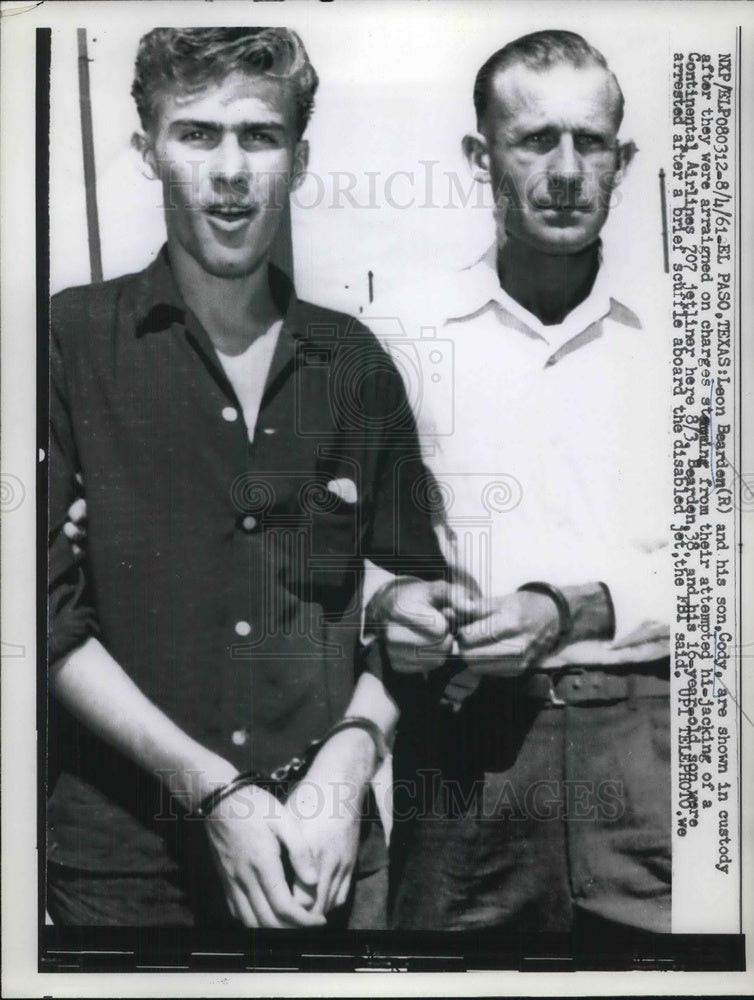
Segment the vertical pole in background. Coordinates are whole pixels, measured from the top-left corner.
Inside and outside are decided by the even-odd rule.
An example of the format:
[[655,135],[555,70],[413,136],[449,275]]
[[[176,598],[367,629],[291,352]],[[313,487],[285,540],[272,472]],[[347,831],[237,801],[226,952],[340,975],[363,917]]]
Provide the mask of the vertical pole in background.
[[661,206],[662,236],[663,246],[664,273],[669,273],[669,252],[668,241],[667,218],[666,192],[665,189],[665,174],[664,169],[660,168],[659,175],[659,179]]
[[374,275],[372,270],[368,270],[368,288],[369,304],[373,303],[373,297],[374,299],[373,291],[374,293],[373,282]]
[[103,278],[101,247],[97,203],[96,180],[90,90],[89,65],[87,46],[86,29],[77,28],[79,95],[84,173],[87,224],[91,278],[92,282],[101,282]]

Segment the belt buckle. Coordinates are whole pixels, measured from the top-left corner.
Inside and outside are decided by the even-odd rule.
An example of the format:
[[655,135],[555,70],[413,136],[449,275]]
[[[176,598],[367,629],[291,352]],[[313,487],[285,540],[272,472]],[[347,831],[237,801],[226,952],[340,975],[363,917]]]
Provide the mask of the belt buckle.
[[553,680],[553,673],[547,672],[548,689],[547,691],[546,704],[550,707],[554,707],[558,708],[566,706],[566,701],[560,698],[556,693]]
[[[537,690],[535,696],[542,706],[548,708],[559,708],[564,707],[567,703],[556,694],[554,683],[554,677],[559,676],[551,671],[545,670],[535,670],[531,680],[537,679]],[[544,684],[538,679],[543,678]]]

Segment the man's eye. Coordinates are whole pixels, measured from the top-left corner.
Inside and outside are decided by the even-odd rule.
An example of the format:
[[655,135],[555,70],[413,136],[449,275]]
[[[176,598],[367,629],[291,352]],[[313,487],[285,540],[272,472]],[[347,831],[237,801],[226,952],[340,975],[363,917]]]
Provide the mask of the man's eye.
[[189,129],[181,134],[181,141],[192,144],[209,144],[214,141],[214,137],[208,131],[200,129]]
[[609,148],[609,144],[606,138],[603,136],[593,134],[581,133],[574,136],[574,144],[577,151],[581,153],[600,152]]
[[274,134],[261,130],[251,130],[242,134],[242,143],[245,149],[264,147],[268,147],[277,145],[277,139]]
[[530,134],[524,137],[521,144],[523,148],[537,152],[543,152],[552,149],[556,143],[556,140],[552,133],[544,131]]

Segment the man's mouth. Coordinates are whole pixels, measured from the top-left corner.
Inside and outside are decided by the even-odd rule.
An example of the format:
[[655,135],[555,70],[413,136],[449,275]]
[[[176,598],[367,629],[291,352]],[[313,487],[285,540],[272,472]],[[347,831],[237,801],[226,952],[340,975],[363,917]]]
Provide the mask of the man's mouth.
[[254,206],[249,204],[221,204],[210,205],[205,211],[213,222],[218,222],[224,227],[239,227],[243,224],[251,220],[256,210]]
[[537,206],[540,211],[571,212],[587,212],[591,210],[591,205],[588,203],[575,202],[571,203],[549,202],[547,203],[541,203]]

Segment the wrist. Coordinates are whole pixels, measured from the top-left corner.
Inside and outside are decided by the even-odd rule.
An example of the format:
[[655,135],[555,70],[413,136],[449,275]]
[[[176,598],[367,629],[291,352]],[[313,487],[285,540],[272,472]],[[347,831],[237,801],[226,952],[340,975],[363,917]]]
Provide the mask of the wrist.
[[203,801],[209,796],[235,779],[239,773],[238,768],[217,754],[202,748],[203,752],[197,754],[181,768],[166,772],[162,777],[172,795],[188,813],[194,813]]
[[569,585],[561,590],[567,600],[572,620],[572,627],[569,642],[597,639],[602,640],[611,640],[615,634],[615,613],[609,589],[605,584],[596,582],[580,585]]
[[532,581],[519,587],[517,591],[531,593],[541,597],[552,605],[557,616],[557,626],[553,628],[551,636],[551,648],[555,648],[569,640],[573,631],[573,621],[568,599],[560,589],[549,583],[541,581]]
[[365,787],[373,776],[379,764],[379,758],[374,741],[366,731],[356,727],[340,730],[328,739],[321,748],[315,761],[317,768],[325,770],[334,779]]

